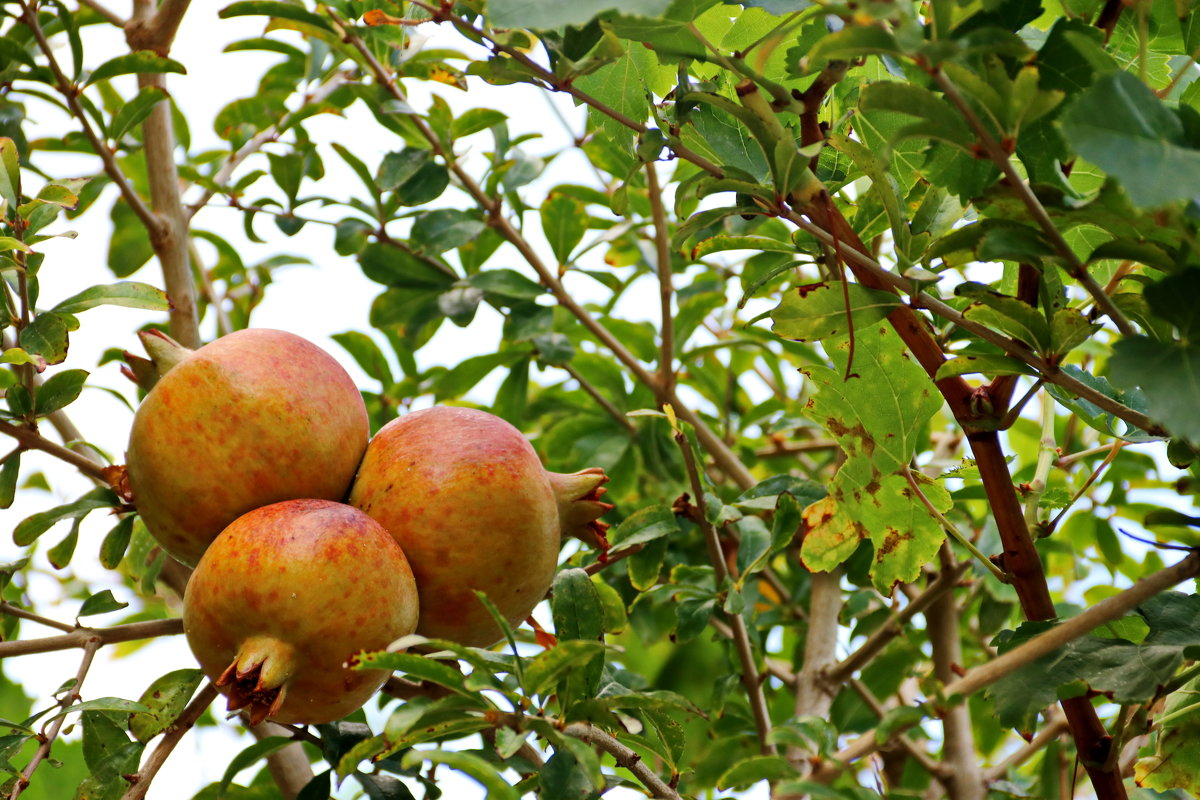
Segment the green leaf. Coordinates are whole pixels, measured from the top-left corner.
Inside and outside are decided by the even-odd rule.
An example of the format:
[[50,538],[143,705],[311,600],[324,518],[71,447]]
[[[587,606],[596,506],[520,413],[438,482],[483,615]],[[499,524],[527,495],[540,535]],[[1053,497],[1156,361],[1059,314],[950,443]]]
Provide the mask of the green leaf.
[[388,362],[382,351],[372,338],[366,334],[359,331],[352,330],[332,335],[331,338],[344,348],[354,359],[367,375],[387,387],[394,382]]
[[804,342],[832,339],[848,335],[847,307],[850,311],[855,329],[861,329],[880,321],[902,304],[894,293],[871,289],[856,284],[837,281],[800,286],[786,292],[780,303],[771,313],[774,332],[779,336]]
[[47,559],[55,569],[63,569],[69,564],[74,553],[78,540],[80,519],[76,518],[73,522],[67,536],[47,551]]
[[353,666],[357,669],[384,669],[403,672],[421,679],[430,681],[462,693],[466,693],[463,682],[464,678],[463,674],[453,667],[425,656],[399,652],[375,652],[362,654],[354,659]]
[[704,239],[693,247],[689,257],[694,261],[712,253],[733,250],[750,250],[758,252],[780,252],[796,254],[797,250],[796,246],[789,242],[757,236],[734,236],[722,234]]
[[36,396],[36,412],[40,415],[50,414],[72,403],[79,395],[89,374],[86,370],[72,369],[58,372],[49,378],[38,390]]
[[540,214],[543,231],[559,264],[569,264],[571,253],[582,240],[587,228],[587,215],[583,204],[571,196],[559,194],[551,194],[541,207]]
[[149,50],[140,50],[113,58],[103,63],[93,71],[85,85],[89,85],[121,75],[147,73],[168,73],[187,74],[183,64]]
[[19,475],[21,451],[17,450],[6,457],[0,467],[0,509],[7,509],[13,504]]
[[464,751],[430,750],[414,750],[406,752],[400,764],[406,769],[411,769],[426,761],[435,764],[443,764],[472,778],[484,787],[490,800],[518,800],[520,794],[505,781],[497,769],[491,764],[480,757]]
[[[589,800],[598,796],[598,792],[605,787],[601,777],[598,786],[590,774],[590,770],[584,767],[574,749],[568,746],[556,749],[555,753],[541,768],[538,773],[538,778],[541,796],[565,800]],[[596,762],[598,772],[598,760],[593,751],[588,751],[591,755],[591,760]],[[583,758],[587,758],[587,754],[581,754]]]
[[603,653],[605,648],[601,642],[578,639],[561,641],[555,646],[526,662],[524,669],[524,688],[528,693],[544,696],[558,692],[559,684],[569,676],[573,676]]
[[945,100],[932,92],[918,85],[893,81],[884,81],[868,85],[862,92],[859,106],[864,110],[889,111],[919,118],[919,122],[913,123],[897,131],[893,138],[893,142],[912,137],[929,138],[943,140],[967,151],[971,150],[974,138],[959,112]]
[[581,0],[567,4],[549,4],[535,0],[495,0],[489,4],[488,11],[491,24],[501,27],[541,30],[554,29],[566,26],[581,26],[602,12],[612,10],[634,16],[658,16],[667,10],[670,0]]
[[448,399],[460,397],[474,387],[496,368],[510,366],[528,356],[527,352],[520,350],[510,350],[502,352],[466,358],[440,376],[434,386],[434,399],[439,402]]
[[585,571],[577,568],[563,569],[556,575],[552,587],[551,610],[555,631],[560,641],[579,639],[596,641],[603,633],[603,609],[596,588]]
[[121,563],[128,548],[131,538],[136,517],[131,514],[123,517],[106,535],[102,542],[99,555],[101,564],[108,569],[114,569]]
[[725,771],[717,780],[717,787],[723,790],[746,787],[764,780],[773,782],[784,779],[799,776],[799,771],[782,756],[760,755],[741,760]]
[[124,134],[142,122],[153,110],[156,105],[168,97],[166,90],[156,86],[147,86],[140,89],[137,95],[131,100],[122,105],[113,116],[108,127],[108,136],[111,140],[118,141],[122,138]]
[[488,225],[472,213],[456,209],[439,209],[432,211],[424,212],[416,217],[411,232],[410,241],[414,248],[420,251],[432,253],[439,253],[456,248],[471,241],[482,233]]
[[52,312],[42,312],[20,333],[19,342],[22,348],[28,352],[37,354],[44,358],[47,364],[58,364],[65,360],[68,348],[68,332],[73,329],[62,315]]
[[654,505],[640,509],[629,516],[608,534],[610,544],[613,548],[630,546],[651,541],[658,538],[680,532],[679,524],[671,507],[663,505]]
[[5,208],[5,215],[14,215],[19,204],[20,191],[20,178],[19,155],[15,142],[10,137],[0,137],[0,200],[4,200]]
[[1200,196],[1200,151],[1188,145],[1182,120],[1131,72],[1116,71],[1096,79],[1092,86],[1080,93],[1062,115],[1061,125],[1067,139],[1079,154],[1119,180],[1135,205],[1148,208]]
[[218,11],[218,16],[223,19],[241,16],[270,16],[299,22],[332,33],[333,29],[329,21],[321,15],[308,11],[302,7],[280,0],[249,0],[242,2],[235,2]]
[[396,288],[427,288],[441,290],[450,286],[456,278],[449,267],[441,268],[432,260],[396,246],[380,242],[372,242],[362,251],[358,259],[364,275],[373,281]]
[[477,132],[482,131],[503,123],[507,120],[507,115],[499,111],[485,108],[471,108],[454,119],[451,128],[451,133],[454,139],[465,137]]
[[[1138,785],[1166,793],[1173,789],[1181,789],[1195,797],[1200,791],[1200,710],[1196,700],[1200,694],[1200,679],[1192,679],[1180,690],[1169,695],[1161,714],[1155,718],[1156,732],[1154,754],[1137,759],[1134,775]],[[1175,793],[1156,796],[1163,797],[1175,797]]]
[[168,673],[154,680],[138,700],[149,710],[131,715],[129,721],[130,730],[137,740],[144,743],[170,728],[185,708],[204,678],[203,672],[198,669],[180,669]]
[[1024,362],[1007,356],[988,354],[968,355],[954,357],[945,362],[938,368],[935,379],[939,381],[946,378],[970,374],[982,374],[990,376],[1005,375],[1037,375],[1036,371]]
[[136,702],[114,697],[105,697],[75,704],[43,720],[46,723],[73,713],[91,711],[107,711],[125,713],[143,712],[147,710],[146,707]]
[[[1200,596],[1169,592],[1148,599],[1138,610],[1150,626],[1150,631],[1140,645],[1123,639],[1086,636],[1075,640],[1007,675],[986,690],[995,700],[1000,724],[1031,732],[1038,713],[1047,705],[1056,702],[1061,691],[1079,682],[1121,704],[1143,702],[1153,697],[1174,675],[1185,659],[1184,649],[1200,645]],[[1002,654],[1046,629],[1046,624],[1025,623],[1015,632],[1007,632],[997,638]]]
[[378,170],[377,186],[384,191],[393,190],[402,185],[416,174],[425,164],[429,163],[432,157],[431,151],[427,149],[411,147],[407,147],[402,150],[388,153],[383,157]]
[[466,281],[472,286],[482,290],[487,294],[510,300],[533,300],[547,294],[548,290],[540,284],[511,269],[489,269],[470,276]]
[[1115,383],[1128,389],[1139,387],[1144,394],[1149,415],[1176,435],[1200,442],[1200,416],[1195,412],[1200,406],[1200,344],[1162,343],[1145,336],[1134,336],[1119,340],[1113,346],[1113,355],[1109,361],[1109,370]]
[[72,503],[61,506],[42,512],[35,513],[17,525],[13,532],[13,542],[19,546],[27,546],[61,520],[80,518],[94,510],[101,508],[110,508],[118,505],[118,500],[111,490],[97,487]]
[[982,284],[967,282],[956,287],[956,294],[977,300],[963,311],[964,316],[1020,340],[1040,353],[1045,354],[1051,352],[1051,338],[1050,327],[1044,315],[1028,303],[992,290]]
[[78,618],[115,611],[128,607],[128,603],[117,601],[110,590],[106,589],[88,597],[82,604],[76,616]]

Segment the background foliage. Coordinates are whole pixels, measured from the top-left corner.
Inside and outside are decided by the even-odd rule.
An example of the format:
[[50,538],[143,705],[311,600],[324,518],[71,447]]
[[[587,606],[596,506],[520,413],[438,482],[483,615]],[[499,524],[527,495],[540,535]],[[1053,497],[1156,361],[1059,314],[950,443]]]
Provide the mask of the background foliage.
[[[77,364],[68,348],[99,304],[150,310],[185,345],[248,326],[287,254],[252,263],[207,211],[232,207],[251,243],[321,227],[328,253],[351,258],[379,290],[360,327],[332,337],[361,370],[373,427],[428,403],[480,403],[525,431],[550,470],[603,466],[612,478],[608,553],[569,545],[549,603],[550,632],[521,631],[486,652],[445,642],[368,659],[397,671],[371,711],[327,727],[265,729],[200,798],[328,797],[333,786],[375,798],[436,797],[447,770],[467,775],[494,797],[588,798],[621,785],[662,798],[733,795],[751,786],[777,797],[1167,797],[1198,793],[1197,625],[1194,443],[1200,443],[1200,257],[1195,246],[1200,196],[1200,25],[1188,0],[930,0],[926,3],[676,0],[581,2],[232,2],[220,16],[261,20],[263,33],[227,48],[271,54],[273,66],[230,92],[215,118],[194,118],[171,101],[171,75],[205,67],[171,59],[173,38],[188,36],[188,0],[134,1],[131,15],[100,0],[0,3],[0,268],[3,278],[0,432],[12,438],[0,469],[0,506],[46,483],[25,454],[49,452],[97,481],[97,489],[4,525],[32,557],[4,567],[0,760],[10,797],[140,798],[178,739],[203,716],[214,695],[190,662],[118,697],[92,697],[85,679],[96,650],[120,641],[175,634],[185,571],[157,550],[112,481],[120,455],[100,452],[72,422],[92,370],[119,359],[126,335],[96,363]],[[588,114],[570,146],[537,155],[535,137],[510,133],[517,84],[568,96]],[[42,250],[78,217],[109,219],[108,283],[87,287]],[[447,325],[471,329],[493,313],[503,319],[500,338],[450,366],[427,366],[421,351]],[[80,670],[53,698],[20,691],[20,655],[79,648]],[[51,620],[35,588],[47,572],[83,603],[76,621]],[[363,112],[392,142],[386,154],[365,152],[354,126],[326,123]],[[73,577],[81,559],[112,569],[122,600]],[[72,120],[66,136],[45,136],[37,116],[51,107]],[[188,129],[211,126],[224,145],[194,149]],[[82,520],[109,514],[106,536],[80,539]],[[121,32],[124,53],[99,59],[97,40]],[[555,161],[570,159],[572,180],[547,184]],[[353,173],[361,187],[326,179],[326,170]],[[232,779],[250,766],[263,769],[244,786]],[[43,283],[65,301],[39,303]]]

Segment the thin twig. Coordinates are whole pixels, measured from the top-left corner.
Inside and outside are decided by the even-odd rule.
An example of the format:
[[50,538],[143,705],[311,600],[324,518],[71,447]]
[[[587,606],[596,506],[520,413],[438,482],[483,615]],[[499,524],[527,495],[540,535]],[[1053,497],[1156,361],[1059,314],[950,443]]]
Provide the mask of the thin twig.
[[602,393],[575,368],[568,361],[558,366],[566,372],[578,383],[580,388],[592,398],[609,416],[620,424],[631,434],[635,434],[637,429],[635,424]]
[[109,149],[93,128],[78,99],[79,91],[62,70],[55,57],[53,48],[37,20],[37,16],[26,0],[19,0],[22,11],[22,21],[30,29],[41,50],[56,81],[56,87],[63,96],[74,118],[79,122],[82,132],[103,164],[106,173],[135,214],[150,232],[161,231],[164,226],[133,188],[118,164],[114,152]]
[[85,6],[90,8],[114,26],[122,28],[127,24],[126,20],[101,3],[97,0],[79,0],[81,6]]
[[[1151,574],[1119,593],[1103,600],[1080,614],[1067,620],[988,662],[972,669],[959,679],[943,687],[942,694],[950,699],[959,694],[964,698],[988,686],[1003,677],[1106,624],[1120,618],[1152,597],[1186,580],[1200,575],[1200,553],[1194,552],[1177,563]],[[879,749],[876,733],[873,729],[865,733],[832,756],[834,762],[845,764],[855,761]],[[905,722],[895,733],[917,723],[913,720]]]
[[1104,459],[1091,474],[1080,489],[1073,495],[1064,508],[1060,510],[1046,528],[1050,531],[1054,531],[1062,520],[1072,507],[1088,490],[1115,458],[1121,450],[1124,443],[1122,440],[1116,440],[1110,447],[1108,455]]
[[[765,755],[773,755],[776,749],[767,739],[772,726],[760,678],[744,619],[741,614],[729,613],[728,617],[742,669],[742,681],[756,725],[761,749]],[[704,493],[695,459],[689,440],[682,430],[677,430],[674,437],[683,455],[691,489],[699,507],[697,522],[702,531],[713,567],[718,587],[725,585],[733,579],[725,559],[717,532],[704,513]]]
[[27,620],[68,633],[71,633],[77,630],[77,626],[51,619],[12,605],[6,602],[0,602],[0,614]]
[[660,301],[660,351],[657,377],[659,386],[664,393],[673,391],[675,382],[674,359],[674,332],[672,307],[673,289],[669,231],[664,206],[662,191],[655,165],[651,162],[645,165],[648,185],[649,200],[653,219]]
[[[525,237],[512,224],[502,212],[501,202],[484,190],[461,165],[423,118],[416,115],[409,118],[412,124],[430,144],[433,151],[443,159],[462,187],[486,213],[493,228],[516,249],[538,275],[541,283],[549,289],[559,304],[572,315],[633,374],[638,381],[655,392],[662,403],[671,403],[679,416],[693,426],[702,446],[714,459],[721,470],[744,490],[758,482],[728,445],[708,427],[700,416],[677,397],[675,391],[663,391],[653,376],[625,345],[579,303],[565,288],[554,270],[545,264]],[[335,11],[326,7],[326,12],[341,36],[357,50],[379,84],[398,100],[408,100],[390,73],[378,60],[360,37],[347,27]],[[436,15],[443,13],[438,9],[430,8]]]
[[84,647],[95,641],[102,645],[179,634],[183,632],[182,622],[179,618],[130,623],[103,629],[80,628],[63,635],[5,642],[0,642],[0,659],[9,657],[66,650]]
[[[19,776],[10,795],[10,800],[16,800],[29,785],[33,773],[41,762],[49,755],[52,745],[66,720],[66,715],[62,715],[53,720],[48,727],[39,736],[40,743],[30,762]],[[92,664],[95,654],[103,642],[94,636],[83,644],[84,653],[73,684],[64,694],[59,701],[59,706],[64,709],[74,704],[80,697],[80,688]]]
[[1128,336],[1136,334],[1136,330],[1103,289],[1087,271],[1086,265],[1081,262],[1054,223],[1046,210],[1029,185],[1017,171],[1008,155],[964,99],[944,71],[937,69],[932,71],[932,76],[945,95],[959,111],[976,135],[991,159],[1003,172],[1011,188],[1049,239],[1060,257],[1066,262],[1068,271],[1092,297],[1097,306],[1112,320],[1121,333]]
[[1049,742],[1060,737],[1069,728],[1068,721],[1056,708],[1054,714],[1030,741],[998,763],[984,771],[984,781],[991,782],[1003,778],[1011,768],[1018,766],[1026,761],[1042,752]]
[[178,743],[208,708],[220,693],[211,682],[206,682],[196,695],[165,732],[162,739],[137,773],[129,777],[134,781],[131,787],[120,800],[143,800],[154,778]]
[[930,516],[939,523],[943,530],[970,553],[973,557],[1002,583],[1009,583],[1009,576],[992,562],[987,556],[950,521],[935,507],[921,489],[908,465],[904,465],[902,470],[910,488],[925,507]]
[[580,740],[597,747],[614,757],[618,766],[628,770],[650,791],[652,797],[662,800],[682,800],[677,791],[644,763],[638,753],[595,726],[587,723],[571,723],[562,730],[563,734]]
[[23,449],[31,449],[45,452],[75,467],[86,475],[102,483],[107,483],[102,466],[87,456],[44,438],[36,429],[13,424],[0,420],[0,433],[11,437],[17,441]]

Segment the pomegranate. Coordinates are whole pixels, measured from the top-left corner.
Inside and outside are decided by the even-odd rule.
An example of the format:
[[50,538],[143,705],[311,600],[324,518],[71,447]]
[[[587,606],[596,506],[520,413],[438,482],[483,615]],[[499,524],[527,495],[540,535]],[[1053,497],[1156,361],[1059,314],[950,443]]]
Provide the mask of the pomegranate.
[[303,498],[343,500],[370,436],[364,401],[350,377],[336,361],[317,346],[288,332],[249,328],[229,334],[193,352],[154,332],[144,336],[155,370],[142,361],[134,371],[146,382],[155,381],[135,415],[127,456],[128,478],[134,502],[147,528],[169,553],[188,565],[194,565],[217,534],[246,511],[280,501]]
[[569,475],[546,472],[525,436],[507,422],[487,412],[457,407],[437,407],[405,415],[385,425],[372,439],[351,490],[349,502],[375,518],[397,539],[412,565],[420,597],[421,614],[417,632],[425,636],[448,639],[470,646],[489,646],[501,638],[501,630],[474,593],[481,590],[514,628],[522,622],[546,593],[555,575],[562,534],[573,535],[605,549],[604,524],[597,519],[613,506],[600,501],[607,475],[597,467]]
[[321,500],[291,500],[256,509],[238,518],[216,538],[197,565],[185,591],[183,620],[187,641],[206,674],[227,697],[229,710],[247,709],[252,725],[269,718],[281,723],[316,724],[338,720],[362,706],[389,676],[386,670],[354,670],[347,664],[358,652],[384,649],[395,640],[413,632],[418,618],[418,598],[412,572],[401,548],[382,526],[360,511],[344,504]]

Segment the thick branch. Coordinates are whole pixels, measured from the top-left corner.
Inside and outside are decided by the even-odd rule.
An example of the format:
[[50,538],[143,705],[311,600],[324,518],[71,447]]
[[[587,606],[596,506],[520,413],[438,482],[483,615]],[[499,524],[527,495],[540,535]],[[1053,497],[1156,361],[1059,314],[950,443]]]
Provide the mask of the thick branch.
[[[944,779],[951,800],[985,800],[987,792],[978,762],[968,706],[964,703],[949,709],[942,715]],[[960,621],[958,605],[953,593],[946,592],[940,594],[926,609],[927,631],[932,650],[935,677],[944,684],[952,681],[963,662],[959,625]],[[942,548],[942,560],[945,572],[954,573],[956,564],[948,542],[944,542]]]
[[182,621],[178,619],[167,619],[131,623],[104,629],[79,628],[68,634],[24,640],[0,642],[0,659],[9,657],[66,650],[87,647],[92,641],[102,645],[183,633]]
[[[294,800],[314,776],[309,758],[300,742],[294,742],[272,753],[268,759],[267,766],[284,800]],[[292,734],[289,729],[268,721],[250,727],[251,731],[258,740],[274,736],[283,736]]]

